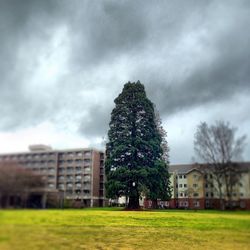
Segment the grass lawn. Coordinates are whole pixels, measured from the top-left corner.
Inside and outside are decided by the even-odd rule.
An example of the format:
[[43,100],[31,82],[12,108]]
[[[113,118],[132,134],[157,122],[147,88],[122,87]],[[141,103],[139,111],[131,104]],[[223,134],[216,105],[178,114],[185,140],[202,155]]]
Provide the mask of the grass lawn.
[[0,250],[33,249],[115,249],[179,249],[199,249],[203,250],[208,249],[238,249],[243,250],[245,249],[250,250],[250,212],[195,211],[171,211],[167,210],[157,211],[131,212],[108,208],[106,209],[59,210],[4,210],[0,211]]

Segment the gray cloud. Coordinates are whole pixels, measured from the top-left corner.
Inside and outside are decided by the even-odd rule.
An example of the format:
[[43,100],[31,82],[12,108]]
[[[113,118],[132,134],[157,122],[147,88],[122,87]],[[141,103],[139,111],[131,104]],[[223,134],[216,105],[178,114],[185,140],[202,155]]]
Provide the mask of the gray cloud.
[[[106,132],[114,99],[122,89],[122,85],[128,81],[140,81],[145,84],[148,95],[157,106],[163,116],[177,115],[180,111],[193,109],[197,107],[221,103],[238,95],[250,93],[250,54],[249,50],[250,38],[248,30],[250,23],[250,1],[158,1],[154,3],[147,1],[67,1],[51,0],[37,1],[1,0],[0,5],[0,109],[1,117],[0,130],[5,131],[38,124],[48,119],[57,125],[72,123],[76,124],[78,133],[92,137],[102,136]],[[54,64],[59,67],[57,74],[49,79],[41,68],[49,65],[52,57]],[[55,45],[57,37],[60,41]]]

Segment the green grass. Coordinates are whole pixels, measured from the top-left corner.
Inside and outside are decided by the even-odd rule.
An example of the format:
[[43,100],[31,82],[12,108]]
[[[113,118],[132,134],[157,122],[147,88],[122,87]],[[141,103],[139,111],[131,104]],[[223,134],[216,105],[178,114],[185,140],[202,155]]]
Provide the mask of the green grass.
[[33,249],[115,249],[179,249],[228,249],[250,249],[250,212],[232,212],[210,211],[182,211],[170,210],[136,212],[120,211],[120,209],[113,209],[108,208],[102,209],[62,210],[4,210],[0,211],[0,250]]

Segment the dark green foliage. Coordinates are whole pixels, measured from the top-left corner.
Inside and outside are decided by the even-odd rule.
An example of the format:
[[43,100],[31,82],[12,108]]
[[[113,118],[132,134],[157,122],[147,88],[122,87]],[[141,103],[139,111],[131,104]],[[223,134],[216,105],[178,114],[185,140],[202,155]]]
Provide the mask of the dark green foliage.
[[153,103],[146,97],[144,86],[140,82],[134,83],[130,83],[125,84],[122,92],[114,101],[116,105],[112,112],[111,116],[110,129],[108,133],[108,137],[109,141],[106,146],[106,161],[105,166],[107,179],[106,188],[107,197],[116,198],[123,195],[129,197],[129,204],[130,208],[135,208],[139,206],[139,198],[141,194],[154,198],[169,198],[169,190],[168,173],[166,164],[162,159],[163,152],[161,146],[162,139],[156,125]]

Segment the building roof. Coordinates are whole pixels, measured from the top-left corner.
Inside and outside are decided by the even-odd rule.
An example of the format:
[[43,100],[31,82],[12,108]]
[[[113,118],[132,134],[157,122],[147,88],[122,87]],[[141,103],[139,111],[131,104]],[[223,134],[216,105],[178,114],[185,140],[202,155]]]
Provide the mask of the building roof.
[[187,173],[191,171],[197,169],[195,170],[199,170],[199,164],[182,164],[180,165],[170,165],[169,168],[169,172],[171,173],[175,172],[180,173]]
[[[169,172],[172,173],[174,172],[182,174],[188,173],[194,170],[196,170],[201,171],[203,167],[204,169],[206,166],[206,164],[203,164],[196,163],[192,164],[183,164],[177,165],[179,164],[174,165],[170,165],[169,168]],[[234,162],[242,169],[240,170],[250,171],[250,162]]]
[[16,152],[4,153],[0,153],[0,156],[12,155],[29,154],[40,154],[45,153],[43,154],[50,153],[63,153],[79,151],[94,151],[102,153],[105,153],[101,150],[100,150],[93,148],[72,148],[70,149],[60,149],[44,150],[31,151],[21,152]]

